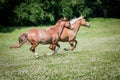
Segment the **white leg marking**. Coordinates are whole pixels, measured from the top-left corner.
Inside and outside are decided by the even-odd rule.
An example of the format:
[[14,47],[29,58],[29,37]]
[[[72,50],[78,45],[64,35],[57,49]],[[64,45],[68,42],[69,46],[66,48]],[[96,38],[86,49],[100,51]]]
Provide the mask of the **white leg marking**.
[[39,56],[37,52],[35,52],[36,58],[39,58]]
[[54,51],[51,52],[45,55],[49,55],[47,56],[54,54]]
[[58,53],[59,47],[57,47],[55,51],[57,53]]

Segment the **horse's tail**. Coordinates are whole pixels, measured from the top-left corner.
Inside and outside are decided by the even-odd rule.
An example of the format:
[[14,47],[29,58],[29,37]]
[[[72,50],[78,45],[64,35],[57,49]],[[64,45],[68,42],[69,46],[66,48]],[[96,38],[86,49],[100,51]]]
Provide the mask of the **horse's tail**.
[[23,44],[27,42],[27,38],[26,40],[27,36],[27,33],[23,33],[23,35],[22,33],[18,39],[19,43],[18,45],[13,45],[9,47],[11,48],[18,48],[22,46]]

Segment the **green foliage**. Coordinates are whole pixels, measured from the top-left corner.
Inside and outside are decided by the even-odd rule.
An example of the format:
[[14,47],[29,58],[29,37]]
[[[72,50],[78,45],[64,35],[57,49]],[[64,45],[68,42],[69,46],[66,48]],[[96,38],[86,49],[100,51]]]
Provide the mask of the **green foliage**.
[[0,0],[0,4],[4,4],[7,0]]
[[73,12],[71,6],[71,2],[68,0],[63,0],[65,1],[62,0],[60,4],[61,5],[62,13],[61,11],[62,16],[70,18],[68,17],[71,17]]
[[[50,13],[45,12],[43,9],[43,5],[44,4],[38,3],[30,3],[29,5],[25,3],[21,3],[20,5],[15,8],[14,12],[16,13],[17,17],[16,22],[21,22],[21,24],[38,24],[43,21],[47,18],[51,19],[49,20],[51,21],[55,20],[54,19],[53,15]],[[46,9],[47,9],[47,5],[46,7],[44,7]]]
[[86,6],[81,14],[87,17],[90,17],[88,16],[92,13],[92,9],[87,7]]
[[53,22],[57,20],[62,17],[73,18],[73,17],[77,17],[81,15],[83,15],[87,17],[107,17],[120,18],[120,5],[120,0],[86,0],[18,0],[20,1],[14,0],[0,0],[0,15],[1,21],[0,19],[0,24],[5,25],[38,25],[42,23],[51,22]]
[[[20,4],[19,6],[15,8],[15,10],[14,11],[16,14],[18,19],[16,19],[17,21],[16,22],[20,22],[21,24],[28,24],[27,22],[29,22],[29,23],[38,24],[39,21],[41,20],[41,21],[44,20],[44,16],[45,16],[44,11],[43,12],[42,5],[37,3],[31,3],[28,5],[25,3]],[[26,22],[26,21],[28,21]]]

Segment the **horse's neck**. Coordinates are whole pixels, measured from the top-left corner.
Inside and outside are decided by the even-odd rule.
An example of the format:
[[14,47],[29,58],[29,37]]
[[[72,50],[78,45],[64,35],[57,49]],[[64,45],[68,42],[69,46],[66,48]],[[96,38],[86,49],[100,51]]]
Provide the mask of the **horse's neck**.
[[77,33],[80,27],[80,22],[76,23],[72,26],[74,26],[74,32]]
[[[51,26],[50,28],[46,29],[46,30],[50,31],[55,34],[58,34],[60,36],[63,30],[64,26],[54,25],[56,26]],[[62,23],[61,25],[63,25]]]
[[56,32],[59,36],[59,38],[62,33],[64,26],[60,26],[62,25],[64,24],[61,24],[61,25],[56,27],[55,30]]

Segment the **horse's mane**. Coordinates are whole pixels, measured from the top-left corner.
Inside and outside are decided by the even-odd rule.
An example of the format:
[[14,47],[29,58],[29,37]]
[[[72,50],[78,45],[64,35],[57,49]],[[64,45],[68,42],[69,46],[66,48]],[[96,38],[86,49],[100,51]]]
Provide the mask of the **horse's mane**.
[[[55,25],[50,27],[51,28],[56,27],[54,26],[60,25],[58,24],[62,21],[69,21],[68,18],[64,17],[65,18],[60,18],[56,23]],[[70,24],[74,24],[78,19],[82,19],[82,16],[79,16],[81,17],[71,19],[70,22]],[[49,29],[49,28],[48,27],[48,29]]]
[[79,19],[82,19],[82,16],[78,18],[74,18],[70,20],[70,23],[73,24]]
[[73,24],[78,20],[78,18],[74,18],[70,20],[70,23]]

